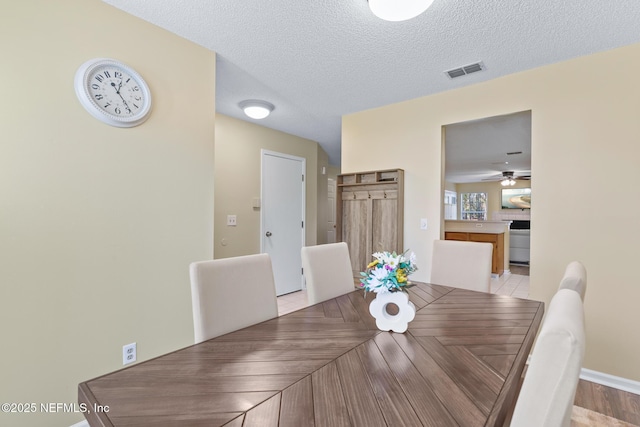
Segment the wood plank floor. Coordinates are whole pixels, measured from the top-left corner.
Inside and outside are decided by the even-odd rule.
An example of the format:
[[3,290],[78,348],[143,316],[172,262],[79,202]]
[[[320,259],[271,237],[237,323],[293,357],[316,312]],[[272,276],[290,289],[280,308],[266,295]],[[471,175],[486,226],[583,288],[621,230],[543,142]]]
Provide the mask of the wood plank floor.
[[[580,380],[576,395],[575,405],[622,421],[633,425],[640,426],[640,396],[591,382]],[[492,292],[519,297],[524,294],[528,295],[528,270],[525,274],[512,274],[492,280]],[[279,314],[282,315],[308,306],[306,291],[302,291],[278,297]]]
[[635,425],[640,426],[640,396],[602,385],[582,380],[580,380],[578,387],[574,404],[598,413]]

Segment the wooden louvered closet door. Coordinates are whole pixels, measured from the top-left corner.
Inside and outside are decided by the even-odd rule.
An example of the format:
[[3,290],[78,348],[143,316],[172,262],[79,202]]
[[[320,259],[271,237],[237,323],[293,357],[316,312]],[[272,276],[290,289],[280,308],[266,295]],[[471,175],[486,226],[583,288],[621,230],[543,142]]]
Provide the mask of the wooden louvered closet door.
[[399,169],[376,171],[338,175],[337,208],[337,240],[348,244],[354,277],[359,277],[359,273],[364,270],[371,259],[372,253],[382,251],[395,251],[399,253],[403,252],[403,170]]

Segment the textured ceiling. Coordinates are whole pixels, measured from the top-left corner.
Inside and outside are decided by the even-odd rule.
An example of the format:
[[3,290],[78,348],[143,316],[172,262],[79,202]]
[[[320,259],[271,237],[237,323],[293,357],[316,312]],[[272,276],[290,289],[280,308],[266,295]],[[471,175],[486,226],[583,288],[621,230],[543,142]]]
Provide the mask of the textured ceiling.
[[512,114],[487,118],[454,124],[445,126],[445,179],[450,182],[459,183],[478,182],[484,180],[500,180],[502,172],[509,171],[514,172],[514,176],[531,176],[531,111],[526,111]]
[[[218,54],[216,105],[218,112],[246,121],[237,104],[244,99],[262,99],[275,104],[276,110],[259,124],[319,142],[329,155],[330,164],[340,164],[341,116],[347,114],[456,88],[579,56],[640,42],[640,0],[603,1],[599,0],[436,0],[427,12],[409,21],[388,23],[377,18],[368,10],[367,0],[327,0],[319,1],[281,0],[102,0],[212,50]],[[443,71],[482,60],[487,70],[450,81]]]

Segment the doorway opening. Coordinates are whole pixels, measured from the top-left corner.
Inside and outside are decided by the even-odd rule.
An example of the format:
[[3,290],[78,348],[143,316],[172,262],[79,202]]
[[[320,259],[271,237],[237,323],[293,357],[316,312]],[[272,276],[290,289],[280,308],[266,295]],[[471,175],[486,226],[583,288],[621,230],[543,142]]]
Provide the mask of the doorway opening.
[[[510,270],[511,263],[528,266],[530,261],[530,242],[529,235],[531,216],[530,192],[532,183],[531,162],[531,144],[532,114],[530,110],[452,124],[443,126],[443,213],[444,230],[447,231],[448,218],[470,219],[469,215],[464,216],[463,213],[472,210],[484,210],[484,215],[473,217],[475,221],[482,217],[486,221],[509,221],[512,225],[518,222],[518,228],[514,233],[510,232],[505,244],[505,271]],[[529,195],[529,205],[502,203],[509,191],[520,191]],[[463,195],[476,195],[486,193],[486,202],[482,205],[465,206]],[[445,210],[452,210],[451,206],[444,206],[455,196],[457,203],[455,215]]]

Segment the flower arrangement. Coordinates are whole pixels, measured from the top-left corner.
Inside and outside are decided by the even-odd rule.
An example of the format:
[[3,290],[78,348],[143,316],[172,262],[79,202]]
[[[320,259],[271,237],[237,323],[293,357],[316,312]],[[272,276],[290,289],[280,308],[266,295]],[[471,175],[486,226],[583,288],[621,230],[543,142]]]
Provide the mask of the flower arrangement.
[[372,255],[376,259],[368,265],[366,271],[359,274],[364,277],[360,280],[365,292],[381,293],[403,291],[403,289],[408,283],[408,276],[417,270],[415,262],[415,254],[412,252],[408,259],[405,253],[399,255],[394,252],[377,252]]

